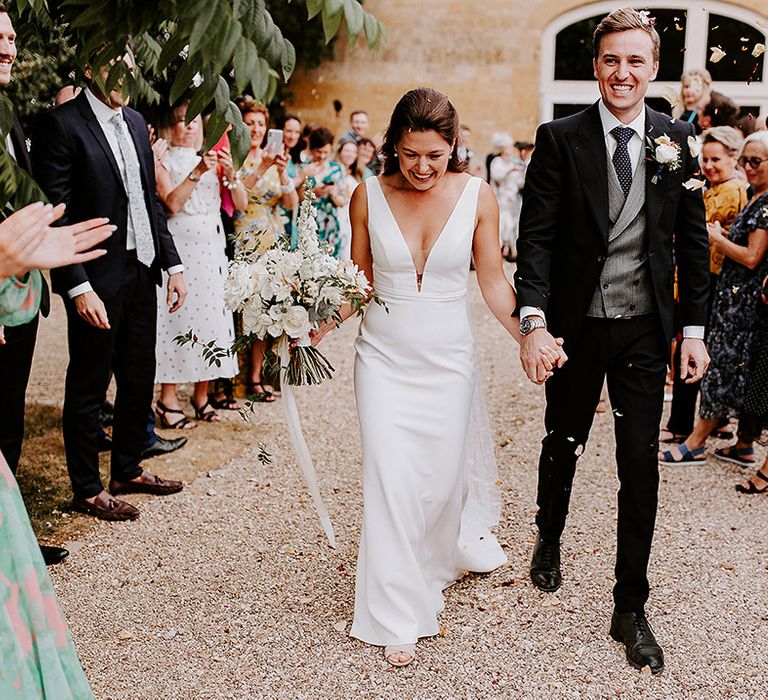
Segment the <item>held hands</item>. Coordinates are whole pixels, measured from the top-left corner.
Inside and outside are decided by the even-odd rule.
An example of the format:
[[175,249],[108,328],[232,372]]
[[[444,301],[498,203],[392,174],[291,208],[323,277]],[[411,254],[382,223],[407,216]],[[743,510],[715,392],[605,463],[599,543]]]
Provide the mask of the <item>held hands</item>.
[[710,359],[703,340],[696,338],[684,338],[681,347],[681,359],[680,376],[687,384],[691,384],[701,380],[709,365]]
[[174,313],[180,309],[183,305],[187,294],[187,289],[183,277],[183,273],[179,272],[169,276],[167,288],[167,297],[166,301],[169,308],[169,313]]
[[520,345],[520,357],[522,366],[528,377],[535,384],[542,384],[553,375],[554,367],[561,367],[568,359],[566,354],[562,348],[563,342],[561,338],[555,339],[545,328],[537,328],[522,338]]

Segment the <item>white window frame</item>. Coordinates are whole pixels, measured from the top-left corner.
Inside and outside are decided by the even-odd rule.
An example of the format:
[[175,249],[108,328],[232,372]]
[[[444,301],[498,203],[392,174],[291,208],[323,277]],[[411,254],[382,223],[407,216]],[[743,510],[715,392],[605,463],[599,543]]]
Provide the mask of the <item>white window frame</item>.
[[[552,120],[555,104],[591,104],[599,98],[597,81],[567,81],[554,79],[556,43],[557,34],[572,24],[597,15],[609,13],[617,8],[616,2],[596,2],[565,13],[559,16],[546,27],[542,35],[539,112],[541,121]],[[707,62],[710,52],[706,44],[709,14],[726,16],[744,22],[763,34],[766,43],[766,32],[756,23],[763,18],[758,13],[724,2],[706,2],[706,6],[699,0],[645,0],[640,4],[652,13],[653,9],[673,9],[687,12],[684,70],[707,68]],[[762,82],[753,82],[747,86],[746,80],[739,82],[715,81],[715,89],[742,105],[758,105],[761,114],[768,114],[768,52],[763,63]],[[647,96],[660,98],[668,88],[679,89],[679,81],[656,81],[650,84]]]

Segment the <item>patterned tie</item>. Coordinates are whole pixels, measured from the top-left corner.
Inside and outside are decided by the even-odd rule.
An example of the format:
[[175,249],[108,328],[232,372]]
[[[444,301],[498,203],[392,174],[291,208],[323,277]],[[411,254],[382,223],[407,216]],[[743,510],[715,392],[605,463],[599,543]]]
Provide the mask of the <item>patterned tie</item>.
[[136,243],[136,251],[138,260],[149,268],[155,257],[155,252],[150,223],[143,192],[139,163],[135,148],[121,113],[117,112],[111,120],[114,126],[120,151],[125,165],[126,180],[125,184],[129,202],[129,214],[133,227]]
[[627,145],[635,132],[630,127],[617,126],[610,131],[611,135],[617,140],[617,145],[612,158],[615,170],[626,199],[629,193],[633,179],[632,172],[631,161],[628,150]]

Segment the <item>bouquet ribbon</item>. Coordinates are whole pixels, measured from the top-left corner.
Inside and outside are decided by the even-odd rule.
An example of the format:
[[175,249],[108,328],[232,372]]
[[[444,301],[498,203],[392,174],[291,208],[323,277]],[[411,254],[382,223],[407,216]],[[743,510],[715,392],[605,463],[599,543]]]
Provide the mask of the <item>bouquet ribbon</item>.
[[289,361],[289,340],[284,335],[278,343],[282,377],[281,387],[283,404],[288,431],[293,448],[312,498],[319,519],[331,547],[336,548],[336,540],[328,511],[320,493],[317,476],[307,443],[304,436],[292,386],[286,382],[286,371]]

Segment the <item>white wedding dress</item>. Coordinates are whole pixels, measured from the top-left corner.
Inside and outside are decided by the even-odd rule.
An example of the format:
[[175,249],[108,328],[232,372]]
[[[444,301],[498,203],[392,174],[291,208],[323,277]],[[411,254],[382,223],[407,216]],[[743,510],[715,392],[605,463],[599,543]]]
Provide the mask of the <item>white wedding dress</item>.
[[[355,387],[363,449],[364,514],[356,578],[355,613],[350,635],[373,645],[407,644],[440,632],[437,617],[444,605],[442,591],[468,571],[489,572],[506,562],[506,556],[488,528],[498,521],[499,504],[489,427],[476,396],[474,344],[467,307],[467,285],[480,179],[469,179],[428,257],[420,290],[411,253],[385,198],[377,177],[366,180],[369,234],[372,247],[375,290],[387,306],[369,305],[356,340]],[[484,471],[471,466],[483,463]],[[482,437],[485,450],[478,449]]]

